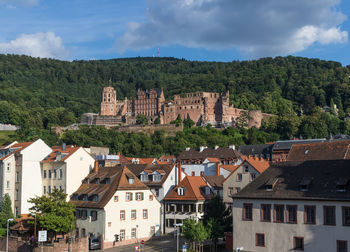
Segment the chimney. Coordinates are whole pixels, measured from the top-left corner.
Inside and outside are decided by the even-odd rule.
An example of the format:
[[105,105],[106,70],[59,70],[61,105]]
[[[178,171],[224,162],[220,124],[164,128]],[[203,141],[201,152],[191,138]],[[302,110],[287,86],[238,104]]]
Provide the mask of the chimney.
[[98,171],[99,165],[97,160],[95,160],[93,171],[93,173],[98,173]]
[[235,145],[229,145],[229,147],[230,149],[235,150]]
[[66,149],[66,144],[64,143],[62,143],[62,151],[65,151]]
[[219,176],[220,176],[220,164],[218,163],[216,163],[216,175]]
[[179,161],[177,166],[178,168],[178,177],[177,184],[179,184],[179,182],[180,182],[182,178],[182,173],[181,164]]
[[220,147],[217,145],[213,148],[216,150]]
[[198,152],[203,152],[203,150],[204,150],[208,147],[206,146],[200,146],[200,151]]

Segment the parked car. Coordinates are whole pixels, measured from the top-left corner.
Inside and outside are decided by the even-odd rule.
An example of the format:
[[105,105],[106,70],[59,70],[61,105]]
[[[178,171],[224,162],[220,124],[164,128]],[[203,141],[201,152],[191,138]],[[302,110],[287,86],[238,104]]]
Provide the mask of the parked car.
[[101,249],[100,239],[96,238],[90,238],[89,241],[89,250],[94,250]]

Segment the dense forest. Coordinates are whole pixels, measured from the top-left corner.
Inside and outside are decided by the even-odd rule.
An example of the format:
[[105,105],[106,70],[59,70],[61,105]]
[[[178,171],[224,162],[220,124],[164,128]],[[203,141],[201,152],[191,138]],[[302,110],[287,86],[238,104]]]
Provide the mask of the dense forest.
[[[50,132],[51,126],[58,125],[64,126],[78,121],[83,112],[98,112],[102,88],[107,85],[115,86],[119,100],[125,97],[134,98],[138,89],[163,88],[167,99],[171,99],[173,95],[199,90],[221,92],[229,89],[231,103],[236,107],[250,110],[259,109],[267,113],[279,115],[265,123],[260,131],[273,136],[269,138],[289,139],[294,136],[307,138],[316,137],[327,137],[339,133],[349,133],[350,127],[344,117],[350,109],[350,67],[344,67],[337,62],[288,56],[288,57],[265,58],[250,61],[216,62],[202,62],[171,58],[132,58],[108,60],[76,61],[71,62],[14,55],[0,55],[0,123],[9,123],[19,125],[23,128],[17,135],[23,139],[39,137],[50,138],[53,143],[58,138]],[[326,106],[331,107],[326,114],[321,108]],[[243,142],[253,142],[244,137]],[[340,111],[333,109],[334,103]]]

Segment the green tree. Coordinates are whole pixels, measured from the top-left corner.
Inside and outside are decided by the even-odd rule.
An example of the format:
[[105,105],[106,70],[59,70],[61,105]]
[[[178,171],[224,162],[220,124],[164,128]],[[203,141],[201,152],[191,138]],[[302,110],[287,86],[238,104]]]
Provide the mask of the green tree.
[[146,116],[142,114],[138,114],[136,118],[136,124],[142,125],[146,125],[148,124],[148,120]]
[[154,122],[154,124],[158,125],[159,123],[160,125],[160,119],[161,118],[157,117]]
[[11,204],[11,200],[9,195],[6,193],[3,197],[1,201],[0,221],[0,225],[2,228],[6,228],[7,224],[7,220],[9,219],[13,219],[14,217],[12,210]]
[[65,234],[74,229],[75,217],[74,215],[75,211],[75,206],[71,203],[66,201],[67,194],[63,193],[63,191],[55,190],[47,196],[44,195],[39,197],[31,198],[28,202],[34,205],[29,209],[31,213],[36,215],[37,222],[40,229],[44,229],[53,232],[54,236],[58,234]]
[[206,240],[208,238],[209,234],[208,230],[205,227],[201,221],[195,222],[195,220],[191,219],[185,219],[183,223],[182,229],[184,237],[188,240],[193,242],[192,248],[196,251],[198,250],[199,252],[199,248],[202,242]]
[[194,125],[196,124],[190,119],[192,118],[189,117],[185,119],[184,118],[184,122],[183,120],[184,127],[190,128]]

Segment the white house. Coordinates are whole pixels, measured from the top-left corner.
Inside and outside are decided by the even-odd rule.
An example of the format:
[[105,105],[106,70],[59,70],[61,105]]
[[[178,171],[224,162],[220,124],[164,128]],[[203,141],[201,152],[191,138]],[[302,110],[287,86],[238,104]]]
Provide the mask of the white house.
[[71,198],[71,202],[77,207],[77,226],[76,235],[99,238],[104,248],[108,248],[135,242],[142,240],[147,240],[154,236],[160,235],[160,211],[161,207],[160,203],[148,187],[141,182],[126,166],[121,169],[117,169],[113,167],[100,167],[96,166],[93,171],[84,179],[83,183]]
[[350,240],[350,160],[324,160],[322,161],[288,162],[273,165],[238,193],[232,196],[233,200],[233,248],[243,247],[245,251],[322,251],[348,251]]
[[41,191],[43,195],[50,193],[55,189],[60,190],[70,195],[77,190],[81,184],[81,182],[89,173],[93,168],[95,160],[85,149],[81,147],[73,146],[63,144],[62,146],[55,146],[51,147],[52,151],[45,159],[41,161],[41,168],[42,186]]

